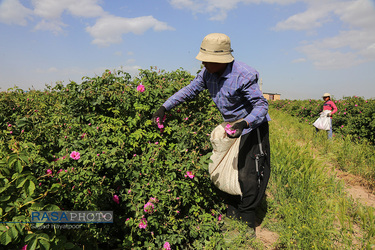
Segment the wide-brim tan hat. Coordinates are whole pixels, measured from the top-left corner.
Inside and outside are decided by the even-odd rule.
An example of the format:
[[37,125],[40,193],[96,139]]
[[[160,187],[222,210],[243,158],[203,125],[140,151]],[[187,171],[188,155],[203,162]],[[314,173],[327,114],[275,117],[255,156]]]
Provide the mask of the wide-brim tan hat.
[[324,93],[323,97],[330,97],[331,96],[330,93]]
[[196,58],[197,59],[203,62],[227,63],[233,62],[234,58],[231,53],[233,51],[231,48],[231,43],[230,39],[227,35],[220,33],[212,33],[203,38],[201,45],[200,50]]

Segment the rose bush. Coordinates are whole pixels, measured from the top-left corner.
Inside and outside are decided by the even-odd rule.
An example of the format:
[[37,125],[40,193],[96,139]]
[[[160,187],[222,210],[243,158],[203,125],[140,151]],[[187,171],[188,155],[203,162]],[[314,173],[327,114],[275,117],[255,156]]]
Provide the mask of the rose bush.
[[[334,132],[344,136],[348,135],[354,138],[367,140],[373,144],[375,143],[375,100],[373,99],[366,100],[362,97],[354,96],[352,97],[345,97],[341,100],[333,100],[338,109],[338,111],[333,116],[332,124]],[[270,105],[274,108],[285,111],[294,116],[300,118],[301,121],[311,124],[318,118],[323,106],[324,101],[318,100],[313,100],[283,100],[271,101]]]
[[[222,120],[207,92],[169,112],[158,127],[152,124],[150,118],[157,108],[171,95],[191,81],[193,77],[187,71],[179,70],[170,73],[152,68],[148,70],[140,70],[139,76],[133,79],[125,72],[104,72],[102,76],[84,78],[81,84],[71,82],[65,86],[61,82],[42,91],[31,90],[27,92],[17,88],[0,93],[0,221],[15,222],[0,224],[0,243],[10,248],[20,249],[26,245],[28,249],[88,249],[141,249],[221,248],[223,242],[219,227],[223,204],[209,178],[207,169],[211,146],[208,138],[211,131]],[[41,224],[29,224],[31,211],[114,211],[114,224],[84,224],[79,230],[43,229]]]

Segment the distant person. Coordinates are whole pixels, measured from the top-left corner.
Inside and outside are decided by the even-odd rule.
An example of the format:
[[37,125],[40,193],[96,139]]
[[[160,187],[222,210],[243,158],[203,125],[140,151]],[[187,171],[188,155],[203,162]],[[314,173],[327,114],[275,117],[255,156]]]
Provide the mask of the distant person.
[[222,132],[229,138],[240,138],[237,160],[238,164],[238,182],[243,196],[226,194],[227,212],[228,217],[239,219],[248,224],[250,233],[255,237],[255,221],[256,217],[255,210],[264,196],[270,173],[270,158],[269,127],[268,102],[263,96],[258,84],[259,74],[256,70],[244,63],[233,60],[230,38],[226,34],[212,33],[203,38],[198,55],[195,58],[201,61],[204,67],[190,84],[180,90],[169,98],[154,114],[152,119],[155,123],[162,120],[165,113],[178,105],[195,97],[202,91],[207,89],[225,121],[234,125],[230,128],[234,134]]
[[[330,126],[328,132],[328,139],[331,139],[332,137],[332,115],[337,112],[337,108],[333,101],[331,99],[331,95],[328,93],[324,93],[323,98],[324,102],[325,101],[323,105],[323,111],[320,113],[327,113],[327,117],[330,117],[329,122],[330,120]],[[319,130],[317,127],[316,129],[317,133]],[[324,112],[326,111],[331,111],[329,112]]]

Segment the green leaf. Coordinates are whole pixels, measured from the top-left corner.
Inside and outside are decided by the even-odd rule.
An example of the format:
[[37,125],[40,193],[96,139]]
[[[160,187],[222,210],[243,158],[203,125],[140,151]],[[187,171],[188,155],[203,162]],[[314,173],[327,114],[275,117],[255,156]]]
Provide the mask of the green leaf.
[[27,155],[26,154],[21,152],[19,155],[19,156],[25,163],[29,164],[29,160]]
[[25,241],[26,242],[27,242],[33,239],[34,238],[36,238],[36,234],[28,234],[27,236],[26,234]]
[[8,162],[8,166],[10,166],[10,167],[16,162],[18,158],[17,154],[13,153],[9,156]]
[[8,185],[7,185],[3,187],[0,187],[0,193],[2,193],[10,186]]
[[23,167],[20,160],[17,160],[16,164],[15,165],[16,171],[19,173],[21,173],[23,169]]
[[3,167],[7,166],[7,161],[5,159],[1,159],[3,160],[0,160],[0,166]]
[[48,235],[43,233],[43,234],[38,235],[38,239],[43,239],[41,240],[49,241],[49,236]]
[[17,127],[19,127],[19,128],[24,126],[28,124],[29,123],[30,123],[26,117],[25,117],[21,119],[20,118],[17,122],[16,120]]
[[35,187],[35,185],[33,181],[29,180],[27,180],[27,181],[24,187],[25,187],[25,191],[28,196],[30,196],[34,193]]
[[66,249],[73,249],[75,245],[73,243],[69,242],[67,242],[67,244],[66,242],[64,246],[65,248]]
[[33,238],[35,239],[32,239],[30,245],[31,245],[29,250],[33,250],[36,249],[38,241],[37,238]]
[[39,211],[43,209],[44,205],[41,204],[36,202],[37,203],[34,203],[30,206],[28,210],[31,211]]
[[50,192],[54,192],[58,191],[61,187],[61,184],[57,183],[54,183],[48,191]]
[[11,226],[13,227],[9,227],[11,228],[9,229],[11,233],[12,241],[18,238],[18,232],[16,228],[14,227],[16,226]]
[[27,178],[18,178],[16,182],[16,188],[20,188],[24,186],[24,185],[27,180]]
[[40,242],[41,247],[47,250],[50,249],[50,243],[48,241],[44,240],[40,240],[39,242]]
[[61,210],[57,205],[51,204],[49,204],[45,206],[44,209],[44,210],[49,211],[59,211]]
[[6,196],[1,196],[0,198],[0,202],[4,202],[9,200],[11,196],[8,196],[4,195]]
[[2,245],[6,245],[10,243],[12,239],[9,235],[8,233],[9,229],[7,232],[5,232],[1,235],[0,242]]

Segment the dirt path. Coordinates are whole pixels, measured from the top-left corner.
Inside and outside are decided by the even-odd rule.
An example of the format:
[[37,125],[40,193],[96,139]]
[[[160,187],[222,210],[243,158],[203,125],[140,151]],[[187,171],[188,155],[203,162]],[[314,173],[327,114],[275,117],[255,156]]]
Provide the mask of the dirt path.
[[277,233],[273,232],[259,226],[259,227],[256,228],[257,239],[259,239],[263,244],[266,250],[267,249],[275,249],[275,243],[277,242],[278,238],[279,237]]
[[349,195],[355,200],[360,203],[366,206],[370,206],[375,208],[375,195],[369,190],[365,187],[366,185],[366,181],[362,178],[336,169],[335,172],[337,173],[337,177],[345,182],[345,187],[348,194]]
[[[375,191],[367,188],[369,186],[364,178],[342,171],[336,168],[334,164],[328,163],[323,160],[318,149],[315,149],[313,158],[317,158],[325,163],[326,167],[331,170],[330,172],[340,181],[344,182],[345,191],[347,192],[348,196],[352,196],[353,200],[363,205],[373,207],[375,208]],[[277,243],[279,236],[277,233],[268,230],[261,225],[256,228],[257,239],[261,241],[266,249],[277,249],[276,243]],[[306,146],[308,142],[304,140],[296,140],[296,143],[302,146]],[[289,133],[293,133],[287,129],[286,132]],[[359,227],[356,231],[360,232]],[[282,125],[282,122],[278,123]]]
[[[375,208],[375,195],[371,191],[366,188],[366,181],[357,176],[332,168],[338,179],[344,181],[345,185],[345,191],[357,202],[362,204],[366,206],[370,206]],[[256,228],[257,239],[261,241],[266,249],[276,249],[275,245],[279,237],[277,233],[268,230],[261,225]]]

